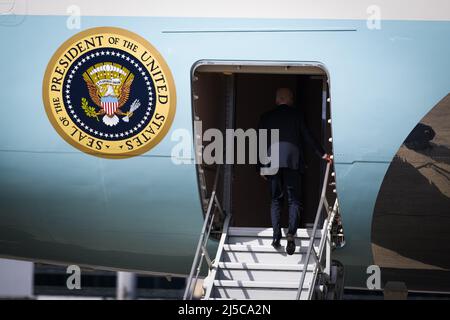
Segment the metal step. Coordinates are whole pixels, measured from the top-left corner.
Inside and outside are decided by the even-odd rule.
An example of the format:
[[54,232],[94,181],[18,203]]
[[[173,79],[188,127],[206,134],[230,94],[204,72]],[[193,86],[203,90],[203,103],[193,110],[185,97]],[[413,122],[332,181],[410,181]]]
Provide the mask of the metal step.
[[[296,298],[299,282],[270,282],[244,281],[222,280],[215,280],[211,298],[251,299],[266,300],[291,300]],[[301,299],[306,299],[307,295],[307,287],[305,282],[305,286],[302,291]]]
[[[225,244],[223,247],[224,251],[242,252],[265,253],[286,254],[284,245],[279,248],[275,248],[271,245],[264,245],[232,244]],[[296,243],[296,247],[294,253],[294,254],[303,253],[307,251],[308,247],[308,243],[302,243],[302,247]],[[319,246],[315,246],[317,251]]]
[[[301,247],[297,246],[294,255],[288,255],[283,247],[276,249],[271,246],[236,245],[224,245],[221,262],[255,263],[270,264],[302,264],[304,263],[307,247]],[[310,262],[314,262],[314,258],[311,258]]]
[[[273,240],[272,237],[260,237],[258,238],[246,236],[229,236],[227,240],[227,244],[233,244],[263,246],[271,246]],[[309,243],[309,239],[297,238],[296,237],[295,242],[297,246],[308,247]],[[281,247],[285,247],[287,244],[287,240],[284,238],[280,240]],[[314,246],[318,247],[320,243],[321,238],[316,238],[314,242]]]
[[[262,237],[266,237],[273,238],[273,232],[272,228],[265,228],[243,227],[230,227],[228,230],[228,236],[248,236],[258,238]],[[312,229],[298,229],[296,234],[296,238],[302,238],[309,239],[312,233]],[[322,234],[322,230],[316,230],[316,238],[320,239]],[[285,238],[286,236],[286,229],[282,229],[282,237]]]
[[[218,263],[219,268],[228,269],[237,269],[260,270],[264,270],[271,271],[269,270],[284,271],[302,271],[305,265],[301,264],[272,264],[250,263],[241,263],[223,262]],[[314,269],[314,265],[310,264],[307,269],[309,271]]]
[[[259,281],[268,282],[274,281],[279,282],[295,282],[299,283],[303,268],[303,265],[262,264],[229,263],[219,263],[219,267],[217,271],[216,279],[221,280]],[[310,265],[306,274],[305,281],[309,283],[312,281],[314,266]]]

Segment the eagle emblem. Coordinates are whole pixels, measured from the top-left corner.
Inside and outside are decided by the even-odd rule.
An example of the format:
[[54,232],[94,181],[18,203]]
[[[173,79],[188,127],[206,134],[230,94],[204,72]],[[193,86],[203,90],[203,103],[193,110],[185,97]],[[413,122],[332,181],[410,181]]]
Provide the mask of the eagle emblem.
[[82,107],[88,117],[94,117],[98,119],[100,115],[104,124],[111,127],[116,126],[120,120],[118,116],[124,116],[121,120],[128,122],[133,113],[141,105],[137,98],[131,105],[129,111],[125,112],[121,110],[127,102],[130,96],[130,91],[134,78],[134,74],[124,67],[116,63],[108,62],[96,64],[87,69],[83,74],[83,78],[86,83],[90,97],[96,107],[89,107],[85,98],[82,99]]

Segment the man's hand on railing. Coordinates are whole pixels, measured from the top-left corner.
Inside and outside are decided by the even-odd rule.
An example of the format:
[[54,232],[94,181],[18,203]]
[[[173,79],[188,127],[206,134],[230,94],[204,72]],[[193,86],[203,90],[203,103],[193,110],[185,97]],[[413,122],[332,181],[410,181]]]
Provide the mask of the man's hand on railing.
[[332,156],[326,153],[322,156],[322,160],[323,159],[330,163],[332,162]]

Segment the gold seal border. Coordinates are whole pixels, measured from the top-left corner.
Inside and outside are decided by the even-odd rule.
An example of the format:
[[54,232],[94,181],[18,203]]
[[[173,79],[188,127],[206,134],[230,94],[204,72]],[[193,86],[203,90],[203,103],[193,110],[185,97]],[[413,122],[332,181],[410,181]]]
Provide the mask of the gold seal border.
[[[96,27],[87,29],[76,34],[68,39],[62,44],[58,48],[51,58],[48,64],[44,75],[42,89],[43,102],[47,116],[50,122],[59,135],[68,143],[77,149],[85,153],[102,158],[115,159],[120,159],[132,157],[140,155],[148,151],[154,147],[166,136],[172,125],[176,110],[176,103],[177,101],[175,85],[171,71],[165,60],[160,53],[149,41],[135,33],[122,28],[112,27]],[[136,41],[143,45],[156,59],[163,70],[167,82],[169,87],[170,96],[166,122],[161,130],[149,141],[143,146],[135,150],[113,153],[107,153],[91,149],[71,139],[57,121],[53,114],[48,90],[52,73],[55,66],[58,62],[58,58],[72,45],[83,38],[102,33],[108,33],[121,35],[127,37]],[[97,140],[106,141],[106,140],[96,138]],[[123,139],[124,142],[129,139]]]

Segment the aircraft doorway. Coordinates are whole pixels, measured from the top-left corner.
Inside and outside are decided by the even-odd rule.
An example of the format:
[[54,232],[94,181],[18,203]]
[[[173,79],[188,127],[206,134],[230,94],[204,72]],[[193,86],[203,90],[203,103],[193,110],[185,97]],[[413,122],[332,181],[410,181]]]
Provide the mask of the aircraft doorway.
[[[260,116],[265,112],[275,107],[275,94],[278,87],[287,87],[293,90],[295,97],[295,105],[303,112],[306,123],[315,140],[323,146],[327,153],[332,154],[331,132],[330,111],[328,96],[328,77],[323,68],[318,65],[311,65],[267,63],[229,64],[218,62],[200,62],[193,69],[192,78],[193,120],[201,120],[203,133],[209,128],[217,128],[224,133],[225,129],[257,129]],[[235,164],[233,165],[223,165],[221,177],[217,186],[217,194],[225,210],[232,213],[232,227],[270,227],[270,194],[268,182],[261,178],[255,165],[251,164]],[[305,145],[304,150],[306,170],[302,177],[302,196],[304,210],[300,218],[300,227],[313,223],[319,201],[324,170],[326,163],[319,158],[309,146]],[[209,197],[214,184],[215,166],[197,165],[200,194],[205,212]],[[287,227],[287,205],[286,200],[282,216],[282,226]],[[201,150],[202,143],[197,136],[196,145],[197,151]],[[204,147],[210,142],[203,142]]]

